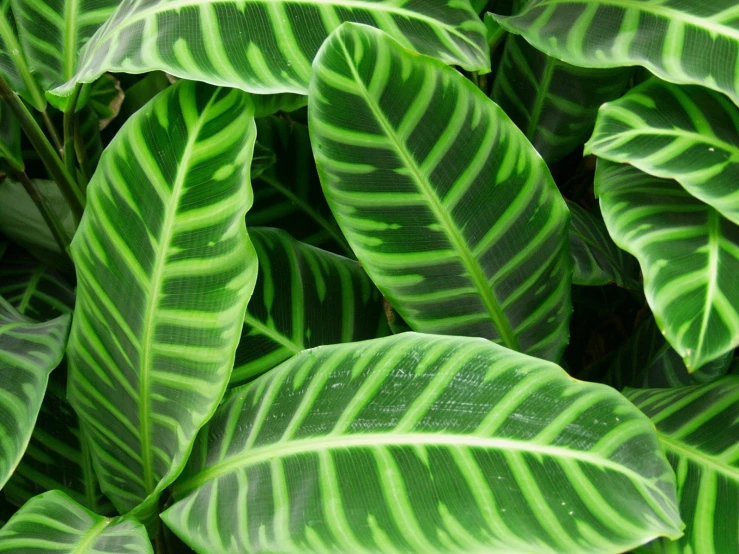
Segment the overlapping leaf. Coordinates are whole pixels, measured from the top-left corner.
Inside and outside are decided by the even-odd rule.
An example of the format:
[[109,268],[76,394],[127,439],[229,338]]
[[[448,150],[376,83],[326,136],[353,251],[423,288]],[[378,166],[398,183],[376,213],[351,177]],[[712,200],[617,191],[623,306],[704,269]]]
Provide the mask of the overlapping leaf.
[[674,83],[702,85],[728,95],[739,104],[739,5],[733,0],[583,0],[528,0],[514,16],[496,18],[503,27],[513,33],[520,34],[530,43],[542,52],[571,64],[583,67],[602,68],[641,65],[663,79]]
[[260,118],[275,114],[279,112],[292,112],[306,106],[308,102],[307,96],[288,93],[279,93],[281,94],[258,95],[254,95],[253,99],[255,106],[255,117]]
[[650,79],[617,101],[606,104],[600,109],[597,125],[586,150],[609,160],[629,163],[648,173],[659,177],[675,179],[692,195],[716,208],[724,216],[739,225],[739,111],[724,95],[696,86],[678,86],[655,79]]
[[256,279],[256,256],[244,228],[244,215],[251,203],[249,169],[255,136],[253,108],[248,94],[180,80],[131,117],[109,145],[88,188],[88,206],[71,249],[78,275],[77,301],[69,347],[69,397],[88,437],[102,489],[121,513],[137,508],[145,520],[160,491],[175,479],[185,461],[198,429],[212,414],[227,385],[247,303]]
[[179,77],[239,88],[260,94],[289,92],[305,94],[310,78],[312,60],[325,38],[345,20],[372,24],[390,33],[405,46],[470,70],[489,71],[489,58],[485,37],[485,27],[467,3],[448,0],[397,1],[393,0],[353,0],[348,6],[344,0],[310,0],[298,2],[283,0],[252,0],[215,2],[211,0],[166,0],[154,3],[140,0],[124,0],[118,9],[83,50],[79,73],[57,93],[69,94],[75,82],[90,82],[106,71],[124,71],[138,73],[159,69]]
[[718,211],[694,198],[675,181],[650,176],[631,166],[599,160],[596,174],[595,191],[600,200],[606,225],[616,244],[634,255],[639,261],[642,270],[646,297],[660,328],[671,345],[683,359],[691,372],[733,350],[739,343],[739,253],[739,227],[721,216]]
[[249,231],[259,258],[259,272],[254,293],[248,307],[241,339],[237,350],[231,384],[242,383],[272,368],[300,351],[320,345],[366,340],[387,334],[387,325],[382,304],[382,297],[357,262],[298,242],[282,230],[250,227]]
[[19,39],[11,4],[11,0],[0,0],[0,72],[12,89],[16,92],[35,108],[40,111],[44,110],[46,106],[46,98],[33,76]]
[[0,158],[4,159],[14,168],[20,170],[24,170],[24,163],[21,153],[21,144],[20,127],[18,121],[4,102],[0,104]]
[[104,518],[84,508],[60,491],[52,491],[35,497],[16,513],[0,531],[0,552],[24,553],[39,552],[56,552],[62,554],[127,554],[133,552],[143,554],[153,553],[152,545],[142,524],[132,517]]
[[485,340],[407,333],[375,341],[322,347],[299,354],[255,382],[233,391],[201,434],[175,494],[181,499],[162,515],[164,522],[198,552],[388,552],[417,553],[519,552],[618,553],[659,535],[680,536],[673,478],[648,420],[609,387],[576,382],[554,364],[516,353]]
[[415,331],[485,337],[515,349],[547,359],[557,359],[567,342],[570,307],[570,263],[567,240],[568,212],[544,162],[500,108],[460,74],[437,61],[413,55],[385,34],[366,26],[346,24],[325,43],[314,64],[309,107],[311,140],[325,195],[350,245],[373,281]]
[[625,395],[652,419],[656,426],[660,442],[677,476],[677,484],[681,515],[686,524],[685,535],[677,542],[658,540],[644,551],[659,553],[679,553],[722,554],[739,551],[739,513],[736,508],[739,495],[739,376],[728,376],[714,383],[676,389],[627,390]]
[[47,322],[36,323],[21,314],[0,296],[0,489],[6,483],[22,456],[27,446],[41,406],[50,373],[62,359],[71,317],[66,314]]
[[506,43],[501,65],[497,73],[491,97],[511,118],[522,131],[546,161],[554,162],[571,152],[588,138],[595,122],[599,106],[606,101],[616,98],[625,90],[632,71],[627,68],[602,69],[582,68],[570,65],[538,51],[519,36],[509,35]]

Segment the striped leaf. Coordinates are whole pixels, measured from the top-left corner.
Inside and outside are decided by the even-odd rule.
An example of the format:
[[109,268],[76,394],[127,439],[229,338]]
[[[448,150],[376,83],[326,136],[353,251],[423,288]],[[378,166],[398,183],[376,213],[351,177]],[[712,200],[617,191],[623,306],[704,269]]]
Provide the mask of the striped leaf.
[[357,262],[298,242],[282,230],[251,227],[249,231],[259,258],[259,270],[256,287],[248,307],[241,340],[237,349],[231,384],[243,383],[271,369],[298,352],[320,345],[365,340],[388,334],[381,296]]
[[643,274],[645,294],[659,327],[671,345],[684,360],[690,373],[739,346],[739,282],[735,277],[739,272],[739,227],[721,216],[716,210],[694,198],[675,181],[656,178],[631,167],[599,159],[595,182],[595,191],[600,201],[608,231],[618,246],[633,254],[639,261]]
[[76,82],[90,82],[106,71],[141,73],[157,68],[178,77],[238,88],[257,93],[306,93],[311,73],[311,62],[325,38],[344,21],[367,23],[387,31],[409,48],[470,70],[489,71],[490,63],[483,24],[467,3],[454,0],[399,1],[395,0],[354,0],[348,5],[345,0],[228,0],[218,3],[208,0],[165,0],[158,2],[123,0],[117,10],[84,49],[81,55],[80,69],[75,78],[55,92],[68,95]]
[[20,460],[29,442],[42,402],[50,373],[59,363],[63,357],[71,317],[66,314],[48,322],[36,323],[21,314],[0,296],[0,490],[5,484]]
[[547,162],[557,161],[584,143],[591,133],[599,107],[603,102],[617,98],[626,88],[632,72],[629,68],[605,69],[595,69],[575,67],[538,51],[519,36],[509,34],[500,67],[497,73],[491,97],[513,120]]
[[618,553],[663,534],[675,538],[681,534],[674,494],[674,478],[660,450],[650,422],[614,390],[604,386],[577,382],[552,363],[522,355],[481,339],[403,333],[386,339],[323,347],[301,353],[257,381],[233,391],[200,435],[187,469],[174,490],[179,501],[161,515],[166,524],[198,552],[353,552],[454,553],[507,552]]
[[60,490],[85,507],[98,514],[105,515],[114,514],[115,510],[109,500],[102,494],[93,469],[89,446],[81,432],[76,414],[66,400],[66,371],[60,366],[52,375],[26,452],[3,490],[6,498],[13,504],[20,507],[33,497],[50,490]]
[[281,94],[259,95],[254,95],[253,98],[255,106],[255,117],[260,118],[275,114],[279,112],[292,112],[306,106],[308,102],[307,96],[288,93],[279,93]]
[[686,525],[685,534],[677,543],[664,539],[652,543],[646,551],[657,553],[725,554],[739,551],[739,441],[739,376],[728,376],[711,384],[675,389],[628,390],[625,395],[656,423],[659,440],[676,474],[680,511]]
[[210,418],[227,385],[247,303],[256,279],[256,256],[242,221],[251,202],[249,169],[255,136],[252,101],[245,92],[182,81],[159,95],[127,121],[105,151],[88,189],[88,206],[71,248],[78,276],[77,300],[68,351],[70,370],[68,396],[87,434],[101,488],[121,513],[136,509],[141,520],[147,520],[161,490],[174,480],[184,464],[198,429]]
[[507,31],[521,35],[536,48],[551,56],[580,67],[601,68],[640,65],[666,81],[682,84],[699,84],[726,94],[739,104],[739,6],[735,0],[583,0],[528,0],[515,15],[496,18]]
[[726,374],[733,356],[730,352],[705,365],[693,373],[689,372],[680,356],[666,341],[653,318],[649,316],[637,329],[634,333],[616,352],[595,364],[586,370],[586,378],[607,384],[619,390],[625,387],[650,388],[660,388],[679,387],[711,382]]
[[696,86],[677,86],[652,78],[619,100],[604,105],[600,110],[596,128],[585,150],[603,158],[618,162],[627,162],[652,175],[676,180],[692,195],[716,208],[723,216],[739,225],[739,192],[736,187],[739,180],[739,111],[724,95]]
[[0,158],[5,159],[10,166],[18,170],[24,170],[24,163],[21,152],[21,143],[20,126],[18,121],[9,109],[5,101],[0,104]]
[[61,491],[51,491],[35,497],[16,513],[0,531],[0,552],[24,553],[51,552],[62,554],[126,554],[134,552],[142,554],[153,553],[152,545],[142,524],[130,517],[104,518],[81,506]]
[[587,211],[578,204],[568,201],[567,203],[571,216],[569,235],[570,249],[573,262],[573,284],[580,285],[598,286],[613,283],[623,287],[635,290],[640,290],[641,286],[637,280],[639,271],[638,264],[634,258],[617,247],[609,235],[601,217]]
[[347,24],[332,35],[316,58],[309,105],[311,139],[325,195],[351,247],[374,282],[413,329],[420,332],[486,337],[513,349],[547,359],[557,359],[567,342],[570,307],[570,263],[567,240],[568,210],[543,161],[502,110],[461,74],[433,59],[413,55],[383,33],[369,27]]
[[266,117],[257,120],[257,132],[259,143],[273,152],[277,160],[270,169],[263,172],[254,181],[255,208],[248,213],[246,220],[247,226],[265,226],[285,229],[298,240],[317,247],[350,256],[351,250],[331,212],[322,191],[313,155],[307,126],[276,117]]
[[15,18],[12,11],[11,0],[0,0],[0,72],[12,89],[36,109],[42,112],[45,108],[47,101],[42,91],[33,76],[18,36]]

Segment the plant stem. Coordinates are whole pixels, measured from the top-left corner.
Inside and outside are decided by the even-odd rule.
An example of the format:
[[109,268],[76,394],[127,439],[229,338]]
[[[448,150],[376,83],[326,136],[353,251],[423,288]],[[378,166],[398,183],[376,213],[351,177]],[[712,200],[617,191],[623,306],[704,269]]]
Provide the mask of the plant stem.
[[69,173],[56,152],[33,117],[20,99],[10,88],[4,78],[0,74],[0,99],[5,101],[19,122],[21,127],[36,151],[50,175],[56,182],[68,203],[77,221],[81,218],[85,203],[85,197],[78,187],[74,179]]
[[82,180],[77,183],[85,190],[86,190],[91,174],[90,166],[85,143],[80,130],[80,121],[79,114],[75,114],[74,123],[74,147],[78,162],[81,175],[80,179]]
[[75,117],[76,108],[82,85],[78,83],[75,88],[70,101],[64,112],[63,124],[64,142],[63,148],[64,152],[64,159],[67,170],[71,175],[75,175],[75,143],[74,139]]
[[63,146],[58,133],[51,119],[46,110],[41,112],[44,123],[54,145],[58,153],[61,155],[63,150]]

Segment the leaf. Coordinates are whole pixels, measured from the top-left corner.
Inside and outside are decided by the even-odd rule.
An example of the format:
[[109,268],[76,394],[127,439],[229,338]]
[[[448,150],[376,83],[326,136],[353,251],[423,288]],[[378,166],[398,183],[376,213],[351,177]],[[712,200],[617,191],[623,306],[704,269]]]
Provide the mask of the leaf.
[[125,94],[121,88],[120,83],[116,78],[109,74],[104,74],[92,84],[89,99],[89,105],[93,109],[99,120],[99,129],[102,130],[119,114],[121,106],[125,98]]
[[739,551],[739,517],[736,507],[739,496],[739,458],[737,454],[737,437],[739,433],[739,376],[728,376],[711,384],[675,389],[628,390],[624,394],[656,424],[658,436],[667,457],[676,473],[680,511],[686,524],[685,535],[676,542],[661,539],[645,550],[652,552],[693,552],[703,554],[720,554]]
[[595,180],[595,193],[599,197],[606,225],[616,244],[639,259],[643,275],[645,294],[659,327],[671,345],[684,360],[690,372],[721,356],[739,345],[739,282],[734,278],[739,272],[739,227],[722,217],[716,210],[694,198],[676,182],[652,177],[630,166],[599,160]]
[[46,99],[33,76],[27,60],[21,46],[16,27],[16,23],[11,6],[11,0],[0,0],[0,73],[6,79],[12,90],[17,93],[37,110],[42,112],[46,107]]
[[301,353],[253,383],[232,391],[200,436],[187,470],[175,487],[176,503],[161,515],[166,524],[198,552],[456,552],[622,552],[657,535],[681,536],[672,474],[660,451],[650,422],[609,387],[574,381],[556,365],[505,349],[486,340],[405,333],[388,338],[319,348]]
[[259,95],[253,95],[255,107],[255,117],[259,118],[264,117],[281,112],[292,112],[306,106],[308,102],[308,96],[286,93],[281,94]]
[[116,512],[109,500],[102,495],[92,465],[92,460],[86,439],[81,432],[76,414],[66,400],[66,371],[60,366],[50,377],[49,383],[30,442],[22,459],[3,490],[7,500],[20,507],[33,497],[49,490],[60,490],[85,507],[96,513],[108,515]]
[[[18,121],[9,109],[6,103],[2,102],[0,105],[0,158],[5,159],[9,165],[18,170],[22,171],[24,168],[24,163],[21,152],[21,143],[20,126]],[[0,52],[0,60],[2,55]],[[2,22],[0,20],[0,27]]]
[[739,197],[736,193],[736,185],[739,180],[739,115],[736,107],[725,96],[697,86],[676,86],[653,78],[631,91],[621,99],[604,105],[600,110],[596,129],[585,149],[602,158],[617,162],[627,162],[647,173],[664,178],[676,179],[691,195],[716,208],[722,215],[739,225]]
[[573,264],[573,284],[594,286],[605,285],[611,283],[633,290],[638,290],[642,287],[637,280],[639,271],[638,264],[634,258],[616,246],[608,233],[602,218],[587,211],[576,203],[568,201],[567,205],[571,215],[569,236],[570,248]]
[[446,63],[457,64],[468,70],[490,71],[490,63],[483,24],[466,2],[427,0],[401,4],[394,0],[354,0],[349,7],[344,0],[309,0],[301,2],[254,0],[215,2],[211,0],[193,0],[184,5],[178,0],[168,0],[157,3],[144,3],[133,0],[125,0],[81,53],[80,69],[74,78],[54,93],[68,96],[76,83],[92,81],[105,71],[143,73],[157,68],[180,78],[199,80],[261,94],[278,93],[306,94],[311,72],[311,62],[326,37],[345,20],[371,24],[389,32],[410,49],[438,57]]
[[186,460],[198,429],[211,417],[227,385],[247,303],[256,279],[256,256],[242,221],[252,201],[248,175],[255,134],[250,96],[234,89],[221,89],[182,80],[159,95],[127,121],[105,151],[88,189],[88,205],[71,249],[78,276],[77,301],[68,351],[70,371],[68,396],[87,434],[102,490],[122,514],[133,509],[142,521],[148,521],[160,492],[176,478]]
[[556,162],[585,142],[590,135],[600,105],[621,95],[627,87],[632,71],[628,68],[604,69],[578,68],[539,52],[519,36],[508,35],[500,68],[496,75],[491,97],[512,119],[547,162]]
[[257,141],[255,144],[251,167],[251,178],[254,179],[262,174],[266,170],[274,165],[276,161],[276,155],[274,152]]
[[246,222],[248,227],[257,226],[279,227],[287,231],[298,240],[317,247],[339,253],[351,255],[351,249],[348,245],[326,202],[315,165],[307,126],[275,117],[266,117],[257,120],[257,132],[260,144],[273,151],[277,162],[254,180],[255,209],[247,214]]
[[682,84],[698,84],[726,94],[739,104],[739,75],[737,71],[739,52],[739,19],[735,0],[605,0],[529,0],[515,16],[495,16],[499,23],[510,32],[521,35],[532,45],[550,56],[580,67],[603,68],[640,65],[666,81]]
[[73,77],[77,69],[79,50],[108,18],[119,4],[119,0],[97,0],[84,2],[77,0],[11,0],[18,27],[22,45],[31,70],[43,89],[48,91]]
[[309,102],[311,140],[325,195],[352,249],[375,284],[413,329],[419,332],[485,337],[517,350],[547,359],[558,359],[567,342],[570,310],[570,262],[567,241],[568,212],[546,166],[510,119],[471,82],[438,61],[413,55],[383,33],[366,26],[346,25],[331,36],[315,60]]
[[250,227],[249,231],[258,255],[260,264],[256,287],[248,307],[241,340],[237,349],[231,384],[243,383],[273,368],[296,353],[319,345],[359,341],[388,334],[381,296],[357,262],[298,242],[282,230]]
[[144,554],[154,553],[144,526],[132,517],[105,518],[86,509],[60,491],[51,491],[35,497],[16,513],[0,531],[0,552],[58,552],[62,554],[122,554],[132,552]]
[[70,316],[66,314],[48,322],[36,323],[17,312],[6,300],[0,297],[0,490],[4,486],[21,458],[28,444],[45,392],[50,372],[58,365],[62,358],[69,328]]
[[626,387],[655,388],[679,387],[711,382],[725,375],[732,358],[732,353],[727,353],[690,374],[680,356],[665,340],[652,317],[648,317],[618,351],[602,360],[587,370],[589,380],[594,379],[620,390]]

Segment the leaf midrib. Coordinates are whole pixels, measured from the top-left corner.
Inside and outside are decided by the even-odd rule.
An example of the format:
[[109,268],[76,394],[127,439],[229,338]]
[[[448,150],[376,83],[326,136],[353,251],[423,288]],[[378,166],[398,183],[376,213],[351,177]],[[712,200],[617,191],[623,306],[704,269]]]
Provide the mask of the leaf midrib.
[[419,190],[428,201],[429,207],[436,217],[448,238],[458,253],[463,264],[467,270],[505,346],[516,351],[521,351],[512,328],[499,301],[495,296],[489,283],[482,269],[456,227],[433,187],[416,163],[413,157],[373,99],[366,88],[353,63],[353,59],[343,40],[339,40],[343,50],[347,66],[352,73],[353,78],[365,101],[388,138],[393,144],[414,178]]

